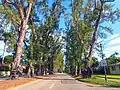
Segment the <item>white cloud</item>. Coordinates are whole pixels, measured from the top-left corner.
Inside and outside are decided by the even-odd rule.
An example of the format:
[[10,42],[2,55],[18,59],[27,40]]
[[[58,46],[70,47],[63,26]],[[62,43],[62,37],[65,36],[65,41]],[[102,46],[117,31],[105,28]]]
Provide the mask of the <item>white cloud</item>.
[[116,33],[117,34],[111,35],[112,36],[108,39],[114,39],[120,36],[120,34]]
[[116,45],[109,47],[104,50],[106,51],[120,51],[120,45]]
[[109,42],[108,45],[111,45],[109,46],[114,45],[115,45],[119,44],[120,46],[120,37],[118,37],[114,39]]
[[[100,37],[99,39],[97,40],[97,43],[104,42],[106,44],[112,43],[112,41],[116,40],[118,38],[120,37],[120,34],[116,33],[117,34],[111,35],[107,39],[101,39]],[[114,42],[113,43],[114,43]]]
[[120,53],[120,45],[114,45],[116,46],[112,46],[105,49],[104,52],[106,56],[107,57],[108,57],[115,52],[116,52]]
[[[104,40],[103,41],[102,44],[103,42],[104,48],[103,53],[105,54],[105,58],[109,57],[111,55],[115,52],[116,52],[120,53],[120,34],[117,33],[117,34],[112,35],[106,39]],[[96,52],[95,52],[94,56],[97,57],[98,57],[99,60],[101,60],[100,56],[99,58],[98,56]],[[103,39],[99,39],[98,41],[102,41],[102,40]]]
[[104,54],[105,52],[106,57],[108,57],[115,52],[116,52],[120,53],[120,34],[113,34],[115,35],[111,35],[111,38],[110,36],[107,42],[104,49]]

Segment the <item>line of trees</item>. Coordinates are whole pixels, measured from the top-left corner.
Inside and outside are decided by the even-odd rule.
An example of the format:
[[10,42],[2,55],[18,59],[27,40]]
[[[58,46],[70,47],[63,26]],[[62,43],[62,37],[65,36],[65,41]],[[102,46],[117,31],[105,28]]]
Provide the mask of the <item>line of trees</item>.
[[[1,22],[0,30],[0,34],[1,40],[3,40],[5,44],[4,48],[8,47],[7,50],[8,51],[13,53],[13,57],[11,73],[14,77],[19,70],[21,63],[25,63],[24,64],[28,63],[28,69],[27,71],[28,77],[33,76],[35,71],[38,75],[43,75],[49,72],[49,74],[53,74],[55,68],[56,70],[61,72],[63,68],[65,62],[65,71],[74,75],[79,75],[81,71],[87,70],[89,72],[87,76],[91,77],[92,71],[93,62],[95,58],[91,57],[93,56],[94,49],[97,45],[96,46],[98,37],[102,38],[106,38],[106,34],[109,33],[107,32],[112,33],[112,28],[105,23],[115,23],[115,21],[119,20],[120,15],[120,11],[119,9],[115,10],[113,10],[113,6],[107,2],[112,2],[115,0],[67,0],[70,4],[68,8],[65,7],[64,0],[54,0],[50,6],[50,4],[51,0],[1,0],[0,5],[0,24]],[[61,17],[62,15],[65,21],[65,32],[64,34],[62,29],[61,29],[59,24],[60,24]],[[64,45],[65,47],[65,51],[66,51],[63,56],[63,54],[62,49]],[[7,49],[4,49],[3,54],[3,58],[2,63],[4,63],[4,53]],[[66,58],[64,63],[63,57],[65,56]],[[72,10],[68,12],[69,7]],[[62,35],[66,37],[62,38]],[[32,73],[32,75],[29,74]]]
[[93,55],[98,44],[97,42],[98,38],[106,38],[108,33],[112,34],[112,29],[109,25],[108,27],[108,23],[114,23],[119,20],[120,11],[119,9],[115,10],[114,11],[113,6],[108,2],[112,2],[115,0],[72,0],[71,1],[70,7],[72,8],[72,16],[71,14],[72,19],[70,18],[66,20],[66,27],[67,31],[66,36],[66,72],[70,73],[74,75],[79,75],[80,73],[84,76],[82,77],[91,77],[92,73],[93,73],[92,68],[94,60],[94,59]]
[[[20,69],[21,62],[22,63],[28,63],[28,66],[27,71],[28,77],[33,76],[34,76],[34,71],[35,71],[37,75],[42,75],[47,74],[48,71],[50,73],[48,74],[53,74],[53,72],[54,66],[53,66],[58,54],[61,52],[63,53],[61,50],[61,49],[63,45],[61,42],[63,41],[61,37],[61,32],[59,32],[60,28],[59,27],[60,16],[64,11],[64,7],[61,5],[62,1],[60,0],[56,0],[52,3],[52,7],[50,7],[47,1],[47,0],[40,1],[38,0],[2,0],[0,3],[1,3],[0,7],[1,19],[1,31],[2,31],[0,36],[3,38],[4,42],[8,40],[7,47],[8,45],[8,51],[13,53],[13,56],[14,58],[12,62],[11,76],[13,76],[17,75]],[[9,30],[5,30],[4,27],[8,27]],[[8,34],[7,37],[4,34],[4,32]],[[8,23],[7,24],[4,25],[2,22]],[[35,70],[34,69],[33,65],[34,66],[37,66]],[[1,63],[4,63],[4,61],[2,60],[3,62]],[[5,52],[5,51],[6,50],[2,51]]]

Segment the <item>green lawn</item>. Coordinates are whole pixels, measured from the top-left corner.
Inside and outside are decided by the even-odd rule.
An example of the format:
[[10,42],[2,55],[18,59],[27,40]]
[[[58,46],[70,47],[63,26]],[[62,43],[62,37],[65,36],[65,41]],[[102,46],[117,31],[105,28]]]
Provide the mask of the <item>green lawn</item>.
[[102,85],[106,86],[115,87],[120,87],[120,80],[119,82],[120,78],[120,75],[107,75],[108,80],[106,82],[104,79],[104,75],[93,75],[92,78],[90,78],[84,79],[80,77],[81,76],[75,77],[75,78],[80,81],[89,83]]
[[[107,78],[110,79],[118,79],[116,80],[120,79],[120,75],[107,75]],[[100,78],[104,78],[106,76],[104,75],[93,75],[93,77]]]

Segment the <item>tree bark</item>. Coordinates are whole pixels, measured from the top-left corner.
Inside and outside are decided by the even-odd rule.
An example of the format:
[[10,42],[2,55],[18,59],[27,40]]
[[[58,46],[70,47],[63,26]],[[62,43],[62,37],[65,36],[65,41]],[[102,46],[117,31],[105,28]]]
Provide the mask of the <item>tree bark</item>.
[[24,17],[23,12],[22,10],[21,12],[21,7],[19,7],[20,12],[20,16],[22,16],[21,19],[22,17],[20,28],[20,33],[18,37],[18,39],[16,51],[15,60],[14,58],[15,67],[17,67],[20,63],[22,52],[22,48],[24,41],[26,33],[26,26],[28,22],[29,17],[32,6],[32,3],[29,3],[29,6],[28,6],[26,14],[27,14],[26,17]]
[[15,65],[16,68],[20,63],[22,52],[22,47],[24,42],[26,31],[26,20],[23,20],[22,24],[21,25],[20,32],[17,44],[16,53],[14,61]]
[[[15,70],[17,72],[18,71],[17,68],[19,66],[21,59],[22,51],[22,47],[25,39],[26,31],[26,26],[28,22],[29,16],[31,11],[32,5],[32,3],[29,3],[27,9],[25,13],[22,9],[23,8],[19,6],[18,9],[18,11],[20,15],[21,19],[21,23],[18,37],[17,46],[16,44],[17,48],[16,46],[16,52],[15,57],[13,62],[14,64],[13,70]],[[12,72],[12,71],[11,70],[11,72]]]
[[28,68],[27,72],[28,70],[27,74],[28,78],[33,77],[34,77],[34,67],[32,63],[33,62],[29,62],[28,67]]
[[80,64],[78,62],[77,71],[77,75],[80,75]]
[[48,66],[49,74],[53,74],[53,56],[50,56],[48,59],[48,63],[49,65]]
[[41,63],[39,63],[38,68],[37,74],[38,76],[43,74],[41,74],[42,72],[41,67]]

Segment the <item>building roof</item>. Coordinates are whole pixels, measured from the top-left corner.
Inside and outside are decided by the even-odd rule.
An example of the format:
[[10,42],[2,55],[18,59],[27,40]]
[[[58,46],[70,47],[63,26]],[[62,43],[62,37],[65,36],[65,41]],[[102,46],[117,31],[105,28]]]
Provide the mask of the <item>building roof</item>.
[[0,62],[0,67],[5,66],[9,66],[9,64],[1,64]]
[[120,65],[120,62],[113,64],[111,64],[111,66]]
[[115,64],[120,64],[120,62],[119,62]]

